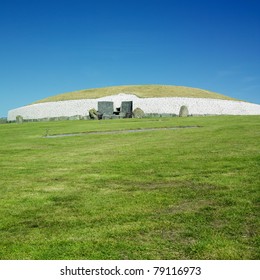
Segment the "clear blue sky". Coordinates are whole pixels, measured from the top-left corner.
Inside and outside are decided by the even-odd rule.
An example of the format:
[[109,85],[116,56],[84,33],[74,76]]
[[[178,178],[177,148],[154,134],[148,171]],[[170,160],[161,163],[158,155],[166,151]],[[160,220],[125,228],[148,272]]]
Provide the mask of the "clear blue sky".
[[8,110],[25,105],[45,97],[75,90],[116,85],[147,84],[183,85],[211,90],[240,99],[260,104],[260,0],[219,0],[215,1],[205,0],[90,0],[0,0],[0,116],[6,116]]

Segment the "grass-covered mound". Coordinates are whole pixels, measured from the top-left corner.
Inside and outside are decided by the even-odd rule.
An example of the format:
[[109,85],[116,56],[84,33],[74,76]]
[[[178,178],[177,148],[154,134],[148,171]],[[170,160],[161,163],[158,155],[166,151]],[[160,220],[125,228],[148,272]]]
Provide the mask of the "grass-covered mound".
[[236,100],[224,95],[209,91],[201,89],[189,87],[179,86],[153,85],[134,85],[132,86],[117,86],[101,88],[89,89],[71,92],[52,96],[36,102],[35,103],[49,102],[69,100],[86,99],[91,99],[98,98],[110,95],[114,95],[120,93],[134,94],[140,97],[181,97],[204,98],[208,98],[230,100]]
[[[259,170],[259,153],[260,149],[259,132],[260,116],[221,116],[215,117],[144,119],[127,119],[99,121],[72,121],[40,123],[6,124],[0,125],[1,144],[0,149],[1,178],[0,183],[0,259],[254,259],[259,259]],[[53,134],[147,128],[174,127],[172,126],[201,126],[196,128],[173,130],[162,130],[123,134],[89,134],[81,136],[48,139],[43,137],[46,133]]]

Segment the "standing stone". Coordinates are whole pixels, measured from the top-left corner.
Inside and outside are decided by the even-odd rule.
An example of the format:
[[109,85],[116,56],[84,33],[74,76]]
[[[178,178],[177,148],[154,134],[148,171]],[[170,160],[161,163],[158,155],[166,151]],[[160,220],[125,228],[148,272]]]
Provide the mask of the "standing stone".
[[143,118],[145,115],[144,111],[142,109],[138,108],[134,109],[133,113],[133,117],[136,118]]
[[179,113],[179,117],[187,117],[189,115],[188,108],[188,107],[184,105],[182,106],[181,107]]
[[98,111],[100,114],[108,116],[112,116],[113,114],[114,109],[114,105],[113,102],[107,101],[99,101],[98,104]]
[[97,120],[98,118],[98,112],[93,108],[89,110],[89,115],[90,119],[92,119]]
[[133,105],[133,101],[122,101],[121,106],[120,115],[126,118],[131,118],[132,116]]
[[21,124],[19,123],[23,123],[23,117],[21,115],[17,115],[19,116],[16,116],[16,123]]

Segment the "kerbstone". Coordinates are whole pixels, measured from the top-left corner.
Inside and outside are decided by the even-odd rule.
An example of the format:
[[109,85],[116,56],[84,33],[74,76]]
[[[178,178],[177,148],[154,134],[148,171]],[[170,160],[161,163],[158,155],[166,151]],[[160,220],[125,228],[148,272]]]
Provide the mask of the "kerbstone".
[[102,117],[103,120],[111,119],[112,117],[112,115],[103,114]]
[[97,99],[87,99],[49,102],[33,104],[8,111],[8,122],[16,122],[16,116],[21,115],[24,119],[39,119],[65,116],[84,115],[92,108],[97,108],[97,102],[106,101],[114,102],[115,108],[120,107],[122,102],[128,100],[133,101],[135,108],[140,107],[145,113],[145,117],[163,114],[174,114],[179,115],[180,107],[185,104],[189,109],[189,115],[198,115],[202,116],[211,115],[260,115],[260,105],[241,101],[213,99],[180,97],[169,97],[147,98],[140,98],[135,95],[120,93],[121,94],[102,97]]
[[0,124],[2,124],[7,123],[7,118],[0,118]]

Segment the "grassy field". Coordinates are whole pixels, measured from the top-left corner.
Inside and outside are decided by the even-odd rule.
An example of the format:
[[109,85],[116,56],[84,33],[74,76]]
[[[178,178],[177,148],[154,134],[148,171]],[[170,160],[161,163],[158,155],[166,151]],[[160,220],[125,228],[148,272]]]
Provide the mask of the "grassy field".
[[[260,179],[260,116],[220,116],[215,117],[166,118],[158,119],[132,119],[97,121],[75,121],[15,124],[0,124],[1,147],[0,156],[0,259],[260,259],[259,221]],[[42,138],[49,129],[49,134],[181,126],[194,126],[201,127],[175,130],[149,131],[140,133],[102,134],[56,138]]]
[[36,102],[35,103],[49,102],[69,100],[86,99],[98,98],[106,96],[113,95],[120,93],[133,94],[143,98],[148,97],[181,97],[204,98],[208,98],[230,100],[236,100],[236,99],[217,93],[210,91],[196,88],[180,86],[154,85],[133,85],[131,86],[115,86],[100,88],[89,89],[77,91],[55,95]]

